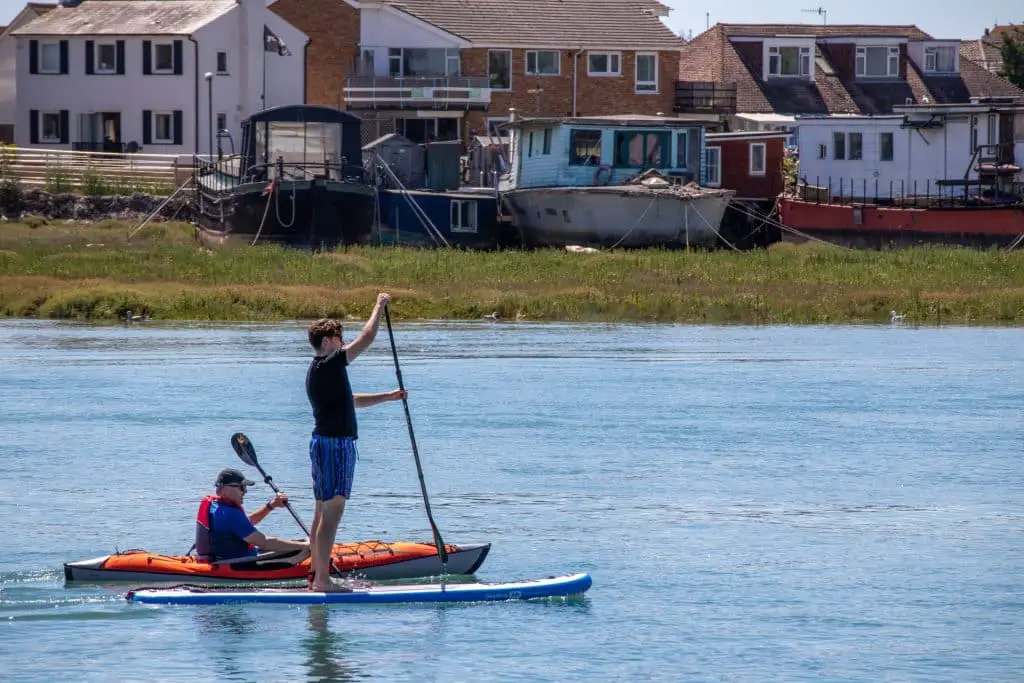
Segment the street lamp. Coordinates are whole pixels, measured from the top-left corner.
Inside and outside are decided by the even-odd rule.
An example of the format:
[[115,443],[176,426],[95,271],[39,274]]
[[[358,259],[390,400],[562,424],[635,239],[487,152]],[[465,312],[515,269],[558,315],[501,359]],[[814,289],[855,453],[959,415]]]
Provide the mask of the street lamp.
[[204,77],[207,82],[208,86],[208,154],[212,163],[213,151],[213,118],[212,95],[212,82],[215,75],[211,72],[206,72]]

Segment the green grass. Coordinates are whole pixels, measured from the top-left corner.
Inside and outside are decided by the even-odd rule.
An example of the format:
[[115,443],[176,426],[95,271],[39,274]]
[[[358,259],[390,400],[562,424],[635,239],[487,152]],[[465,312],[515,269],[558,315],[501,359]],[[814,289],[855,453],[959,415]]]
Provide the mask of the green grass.
[[536,320],[803,323],[887,322],[890,309],[905,313],[908,323],[1024,323],[1024,252],[932,247],[877,252],[844,250],[820,244],[784,245],[746,253],[650,250],[571,254],[560,250],[477,252],[384,247],[359,247],[318,254],[270,245],[212,250],[196,245],[188,224],[150,223],[130,242],[125,238],[134,224],[111,221],[84,226],[36,221],[30,224],[0,224],[0,313],[9,316],[114,320],[127,309],[150,314],[154,319],[251,320],[307,319],[324,315],[366,317],[377,291],[388,291],[394,296],[393,315],[396,319],[474,319],[497,309],[504,318]]

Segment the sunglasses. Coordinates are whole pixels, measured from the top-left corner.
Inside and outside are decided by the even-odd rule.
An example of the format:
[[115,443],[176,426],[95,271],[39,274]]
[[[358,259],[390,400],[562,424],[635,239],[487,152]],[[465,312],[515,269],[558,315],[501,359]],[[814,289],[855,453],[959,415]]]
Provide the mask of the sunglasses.
[[232,483],[234,484],[228,484],[227,486],[229,487],[240,488],[243,493],[246,493],[248,488],[246,485],[242,484]]

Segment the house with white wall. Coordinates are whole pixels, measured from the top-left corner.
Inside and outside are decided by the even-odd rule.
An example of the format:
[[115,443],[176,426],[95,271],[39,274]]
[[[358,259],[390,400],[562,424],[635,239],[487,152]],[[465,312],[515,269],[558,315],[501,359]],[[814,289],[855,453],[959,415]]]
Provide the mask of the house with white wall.
[[959,39],[938,39],[912,25],[716,24],[682,47],[674,112],[720,115],[725,131],[775,130],[797,131],[796,117],[846,116],[851,115],[879,116],[893,113],[895,107],[910,104],[970,104],[971,98],[1024,95],[1024,91],[969,59],[961,59]]
[[9,144],[14,142],[14,126],[16,115],[16,47],[17,39],[11,35],[12,32],[57,6],[53,4],[29,2],[0,33],[0,142]]
[[267,8],[265,0],[85,0],[81,2],[66,2],[11,32],[16,41],[16,84],[15,139],[18,146],[117,152],[130,151],[175,154],[208,153],[217,149],[219,130],[227,130],[236,148],[240,143],[242,120],[261,109],[304,102],[305,48],[309,38]]
[[800,182],[825,189],[831,198],[842,197],[877,199],[959,193],[964,191],[964,180],[977,181],[984,175],[1010,180],[1024,180],[1020,170],[1024,165],[1024,98],[979,98],[964,104],[896,105],[892,114],[872,115],[798,116],[796,120],[799,127]]

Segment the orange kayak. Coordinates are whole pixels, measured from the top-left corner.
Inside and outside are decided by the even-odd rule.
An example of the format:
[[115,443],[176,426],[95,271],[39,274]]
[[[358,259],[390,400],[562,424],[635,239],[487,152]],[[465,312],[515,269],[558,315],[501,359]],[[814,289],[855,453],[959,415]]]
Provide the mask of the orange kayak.
[[[268,552],[251,559],[212,563],[202,561],[191,555],[170,556],[139,550],[131,550],[64,564],[65,581],[107,582],[126,581],[166,581],[198,583],[244,582],[250,583],[305,580],[310,570],[310,560],[308,551]],[[439,575],[443,569],[436,548],[432,543],[369,540],[334,545],[334,563],[343,575],[372,580],[405,579]],[[459,545],[447,544],[448,562],[445,568],[448,574],[473,574],[485,560],[490,548],[490,543]]]

